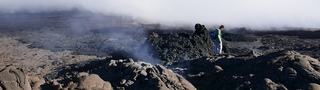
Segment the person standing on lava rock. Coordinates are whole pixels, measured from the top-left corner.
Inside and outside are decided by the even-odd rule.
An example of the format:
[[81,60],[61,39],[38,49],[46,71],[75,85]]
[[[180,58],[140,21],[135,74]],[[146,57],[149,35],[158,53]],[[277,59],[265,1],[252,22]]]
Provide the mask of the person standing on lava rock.
[[217,55],[222,53],[222,36],[221,31],[224,30],[224,25],[221,25],[220,27],[214,30],[211,36],[211,37],[214,41],[215,47],[214,52],[215,50],[215,54],[217,54]]

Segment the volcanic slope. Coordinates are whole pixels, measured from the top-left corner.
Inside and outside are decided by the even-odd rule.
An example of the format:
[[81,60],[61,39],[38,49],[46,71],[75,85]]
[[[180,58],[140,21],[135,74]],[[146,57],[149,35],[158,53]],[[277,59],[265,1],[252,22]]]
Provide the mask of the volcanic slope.
[[[96,89],[109,90],[114,89],[118,90],[143,89],[187,89],[192,90],[197,89],[201,90],[214,89],[269,89],[273,90],[280,89],[319,89],[319,53],[320,39],[317,35],[317,31],[302,31],[303,33],[309,35],[293,34],[301,31],[265,32],[252,32],[242,31],[238,33],[226,30],[223,34],[224,42],[225,54],[219,55],[213,55],[213,50],[214,46],[209,36],[211,30],[200,24],[197,24],[194,29],[187,31],[183,30],[179,31],[164,31],[160,29],[153,29],[159,32],[147,31],[140,31],[148,29],[129,20],[121,18],[122,23],[117,23],[119,19],[104,18],[99,15],[97,19],[89,13],[85,14],[76,12],[61,12],[59,13],[48,13],[24,15],[2,15],[0,23],[0,57],[1,62],[0,73],[1,89],[10,90],[23,90],[74,89]],[[153,59],[145,58],[136,59],[130,55],[121,53],[109,54],[113,52],[123,51],[135,53],[141,53],[141,48],[150,48],[149,55],[160,60],[162,65],[151,64],[143,61],[153,61]],[[71,25],[64,22],[78,22]],[[20,22],[12,22],[15,20],[20,20]],[[115,22],[109,23],[114,20]]]

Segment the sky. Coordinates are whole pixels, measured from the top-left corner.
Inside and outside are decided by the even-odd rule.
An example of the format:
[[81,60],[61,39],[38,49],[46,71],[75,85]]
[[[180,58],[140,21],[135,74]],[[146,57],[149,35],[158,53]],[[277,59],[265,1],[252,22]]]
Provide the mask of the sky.
[[133,18],[147,21],[152,23],[171,24],[189,24],[202,23],[208,25],[220,25],[222,24],[228,27],[244,27],[257,29],[276,28],[285,28],[289,27],[296,28],[320,28],[320,4],[320,0],[0,0],[0,11],[13,13],[14,12],[22,11],[37,12],[61,10],[82,9],[90,11],[94,13],[100,13],[108,15],[116,15],[129,16]]

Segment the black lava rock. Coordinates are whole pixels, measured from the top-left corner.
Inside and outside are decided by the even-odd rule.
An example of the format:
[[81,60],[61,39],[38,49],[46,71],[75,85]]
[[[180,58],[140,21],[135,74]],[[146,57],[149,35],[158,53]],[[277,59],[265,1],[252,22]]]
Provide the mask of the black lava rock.
[[199,58],[206,56],[209,56],[214,54],[214,45],[212,40],[210,37],[210,33],[206,28],[205,26],[200,24],[196,24],[195,27],[195,31],[193,34],[187,33],[176,33],[158,34],[154,33],[154,34],[149,36],[147,42],[151,42],[151,48],[152,46],[154,50],[155,51],[151,53],[155,53],[156,57],[160,58],[160,60],[164,61],[164,64],[169,65],[174,63],[177,62],[185,60],[191,60]]

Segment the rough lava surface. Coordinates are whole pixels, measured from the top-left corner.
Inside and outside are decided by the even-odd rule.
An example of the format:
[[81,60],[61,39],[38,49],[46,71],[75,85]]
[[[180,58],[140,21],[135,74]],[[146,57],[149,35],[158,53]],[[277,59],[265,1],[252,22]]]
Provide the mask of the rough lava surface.
[[154,52],[161,60],[165,61],[165,64],[168,65],[185,60],[191,60],[199,58],[206,56],[213,55],[214,53],[214,45],[210,37],[210,32],[206,29],[204,25],[199,24],[195,24],[195,32],[190,34],[191,33],[172,33],[162,34],[152,33],[149,37],[147,41],[149,41],[156,52]]
[[[86,12],[76,11],[65,11],[61,12],[29,13],[7,14],[1,13],[0,30],[0,90],[155,90],[209,90],[246,90],[250,89],[267,90],[289,90],[293,89],[312,90],[320,90],[320,65],[319,58],[320,44],[319,31],[305,31],[301,30],[285,31],[257,31],[240,28],[232,30],[227,30],[223,32],[224,54],[220,55],[213,55],[213,43],[209,36],[211,29],[207,29],[204,25],[196,24],[194,29],[162,29],[156,24],[140,24],[129,18],[113,16],[104,16]],[[161,61],[155,65],[155,58]],[[147,50],[145,54],[139,54]]]

